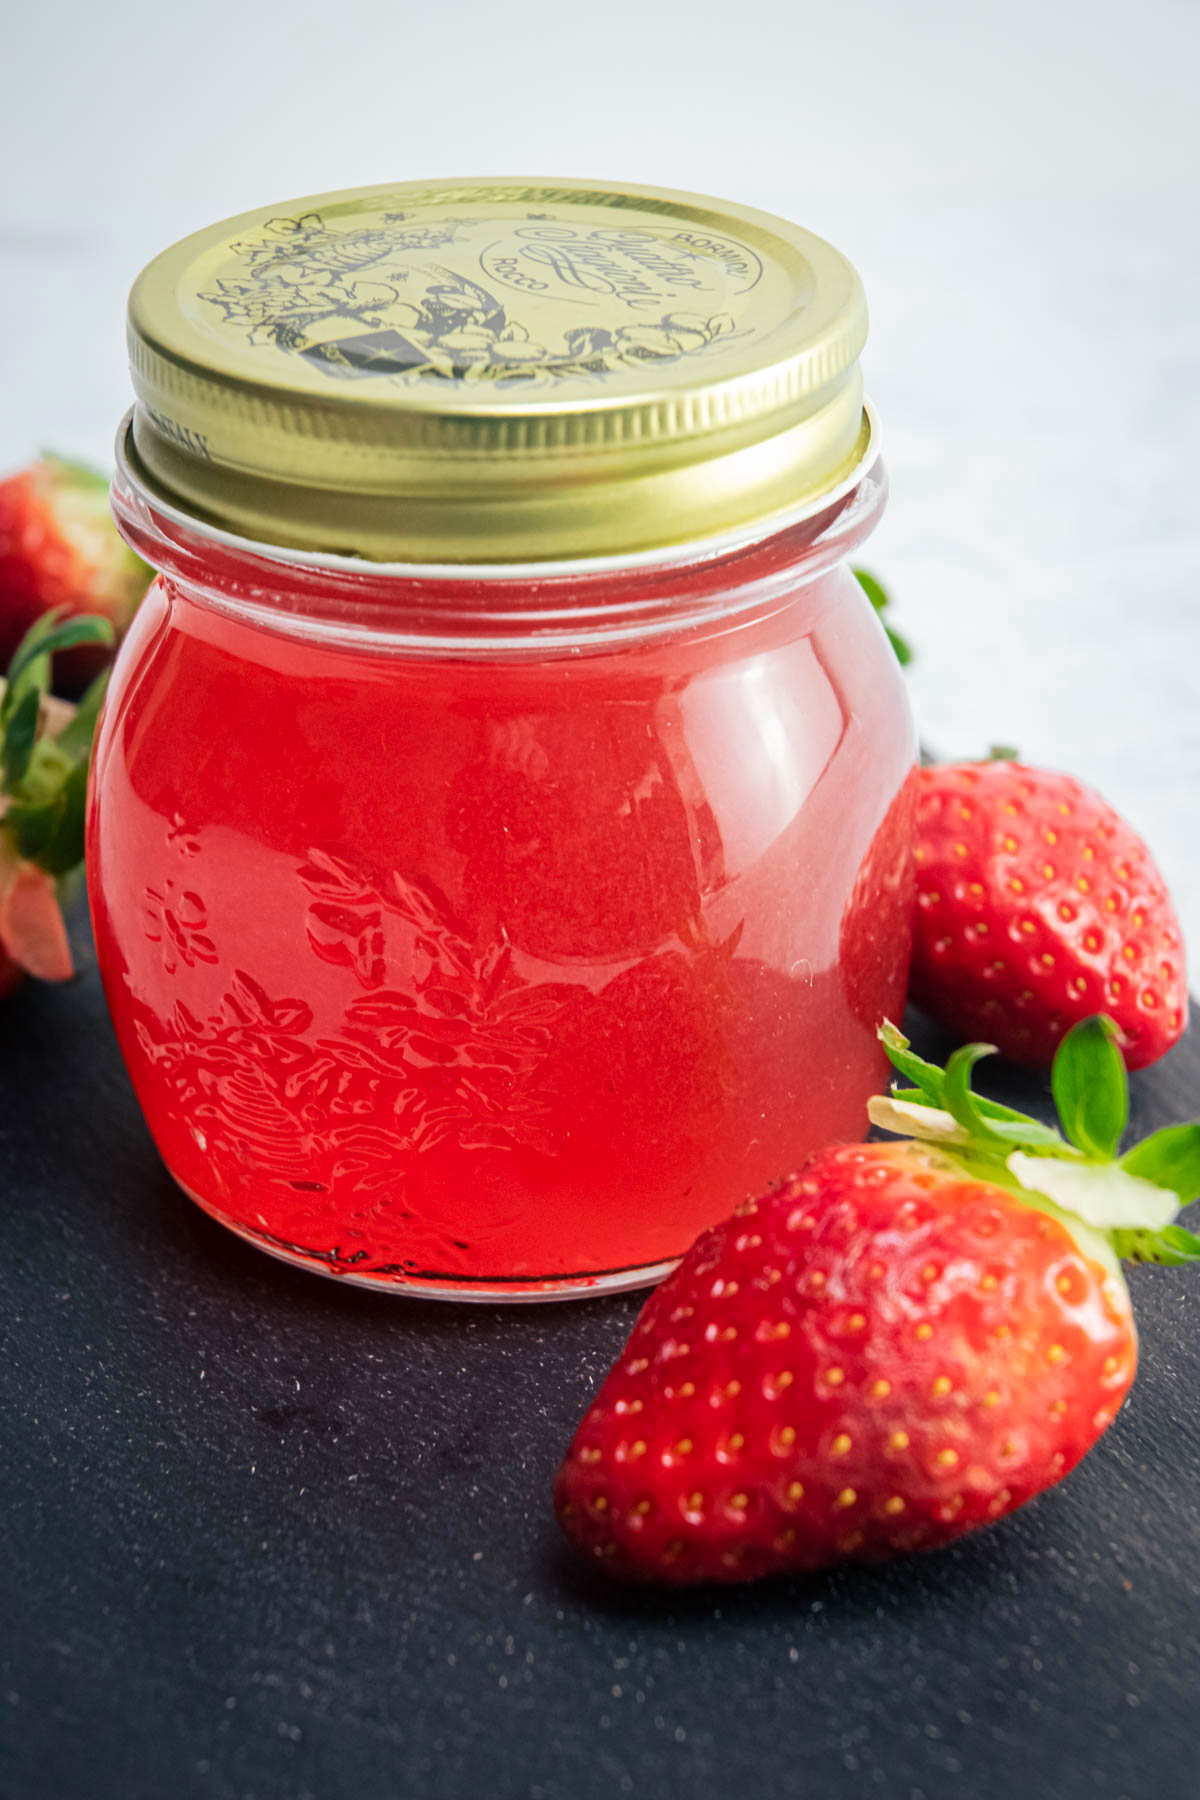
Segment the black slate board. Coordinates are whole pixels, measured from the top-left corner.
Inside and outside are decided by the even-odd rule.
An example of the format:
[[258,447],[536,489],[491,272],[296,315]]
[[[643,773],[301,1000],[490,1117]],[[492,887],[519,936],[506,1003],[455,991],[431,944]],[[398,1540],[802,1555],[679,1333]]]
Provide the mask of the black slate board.
[[[1200,1279],[1149,1269],[1134,1275],[1145,1354],[1135,1398],[1097,1452],[1063,1488],[1006,1524],[946,1552],[875,1570],[677,1598],[612,1591],[559,1548],[547,1488],[574,1423],[637,1313],[638,1298],[512,1310],[441,1305],[370,1295],[279,1266],[210,1223],[161,1172],[122,1073],[93,970],[71,990],[27,989],[0,1007],[0,1144],[3,1150],[0,1519],[6,1542],[0,1596],[0,1793],[4,1800],[592,1800],[615,1798],[881,1800],[1194,1800],[1200,1788],[1196,1703],[1200,1693]],[[1200,1111],[1200,1043],[1196,1034],[1155,1071],[1134,1079],[1140,1130]],[[1008,1096],[1038,1107],[1037,1088],[1007,1075]]]

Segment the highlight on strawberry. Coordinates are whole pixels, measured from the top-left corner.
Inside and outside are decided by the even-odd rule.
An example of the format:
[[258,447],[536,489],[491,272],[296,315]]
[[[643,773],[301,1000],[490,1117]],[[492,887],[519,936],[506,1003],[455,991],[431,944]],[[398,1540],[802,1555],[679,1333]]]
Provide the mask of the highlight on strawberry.
[[[111,644],[124,631],[152,579],[152,570],[121,540],[109,512],[107,477],[84,464],[49,453],[0,482],[0,667],[8,661],[25,632],[42,616],[50,611],[61,617],[96,613],[108,619],[115,635],[104,642]],[[55,671],[60,690],[76,696],[98,672],[106,659],[99,640],[89,639],[60,658]]]
[[890,1024],[880,1034],[905,1084],[871,1102],[874,1123],[906,1140],[827,1147],[771,1192],[703,1235],[645,1307],[626,1347],[581,1424],[557,1478],[554,1507],[567,1537],[602,1569],[622,1578],[678,1584],[734,1581],[935,1547],[1003,1518],[1067,1475],[1112,1422],[1136,1373],[1137,1339],[1121,1259],[1183,1264],[1200,1259],[1200,1240],[1175,1221],[1180,1207],[1200,1194],[1200,1123],[1168,1127],[1121,1154],[1128,1109],[1127,1079],[1113,1022],[1097,1015],[1065,1036],[1052,1067],[1060,1130],[973,1093],[972,1070],[991,1045],[962,1047],[943,1069],[921,1059]]
[[1023,765],[1002,751],[990,762],[935,766],[919,771],[915,842],[917,889],[911,998],[960,1038],[986,1037],[1017,1062],[1048,1068],[1060,1038],[1079,1020],[1102,1011],[1115,1021],[1126,1066],[1140,1068],[1161,1058],[1181,1037],[1187,1024],[1188,994],[1182,934],[1163,878],[1142,838],[1103,798],[1068,775]]
[[53,657],[83,646],[110,647],[115,636],[111,620],[93,615],[64,619],[51,612],[37,621],[19,645],[0,688],[0,994],[7,992],[27,973],[47,981],[62,981],[73,975],[73,962],[63,915],[63,902],[83,860],[86,789],[93,735],[107,680],[107,670],[97,677],[76,707],[49,694]]

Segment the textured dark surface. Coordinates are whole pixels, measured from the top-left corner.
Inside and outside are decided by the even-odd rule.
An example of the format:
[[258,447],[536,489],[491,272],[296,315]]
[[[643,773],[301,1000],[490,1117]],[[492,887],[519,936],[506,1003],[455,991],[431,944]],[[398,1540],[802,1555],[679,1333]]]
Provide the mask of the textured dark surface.
[[[1196,1705],[1200,1692],[1200,1280],[1183,1272],[1136,1272],[1144,1363],[1133,1400],[1099,1449],[1065,1486],[1007,1524],[949,1551],[883,1569],[678,1599],[610,1592],[560,1551],[546,1496],[561,1448],[637,1311],[637,1299],[507,1311],[421,1304],[349,1290],[273,1263],[205,1219],[161,1173],[116,1057],[94,974],[69,991],[27,989],[0,1007],[0,1122],[4,1171],[0,1490],[3,1800],[605,1800],[622,1795],[717,1800],[744,1793],[795,1800],[1012,1800],[1192,1800],[1200,1790]],[[1134,1085],[1140,1129],[1200,1111],[1200,1047],[1195,1038]]]

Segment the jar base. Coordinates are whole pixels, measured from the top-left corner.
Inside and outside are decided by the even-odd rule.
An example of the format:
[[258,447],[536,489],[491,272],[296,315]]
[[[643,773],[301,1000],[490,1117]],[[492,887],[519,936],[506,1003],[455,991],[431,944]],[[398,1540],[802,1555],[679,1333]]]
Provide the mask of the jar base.
[[656,1263],[610,1271],[535,1278],[477,1278],[442,1277],[425,1273],[409,1276],[393,1272],[373,1274],[355,1272],[280,1242],[237,1221],[174,1177],[180,1190],[211,1218],[249,1244],[277,1260],[343,1284],[413,1299],[482,1304],[526,1304],[588,1299],[653,1287],[667,1277],[678,1265],[679,1257]]

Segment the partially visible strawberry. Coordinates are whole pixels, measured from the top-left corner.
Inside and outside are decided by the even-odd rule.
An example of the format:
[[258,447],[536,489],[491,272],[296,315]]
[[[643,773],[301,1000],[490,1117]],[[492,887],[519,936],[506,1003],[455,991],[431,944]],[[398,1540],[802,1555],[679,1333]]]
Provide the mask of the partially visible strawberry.
[[893,1027],[882,1032],[890,1056],[917,1086],[871,1104],[876,1122],[928,1141],[836,1146],[818,1153],[777,1189],[702,1237],[646,1306],[625,1350],[582,1423],[558,1477],[554,1503],[567,1536],[607,1571],[628,1578],[676,1583],[730,1581],[937,1546],[1009,1513],[1067,1474],[1110,1424],[1136,1372],[1136,1336],[1118,1255],[1182,1263],[1200,1257],[1200,1240],[1171,1223],[1181,1203],[1200,1193],[1200,1125],[1159,1131],[1120,1162],[1113,1160],[1128,1110],[1125,1074],[1109,1022],[1097,1017],[1069,1034],[1054,1065],[1062,1125],[1075,1140],[972,1094],[969,1071],[985,1045],[957,1051],[945,1072],[917,1059]]
[[113,629],[108,619],[83,616],[60,622],[52,613],[39,620],[20,643],[0,690],[0,995],[8,992],[25,973],[50,981],[69,979],[73,966],[60,901],[60,887],[82,861],[84,807],[92,737],[107,678],[102,674],[76,708],[48,694],[52,655],[81,646],[106,646],[112,643]]
[[[0,482],[0,666],[8,660],[25,632],[47,611],[67,615],[95,612],[109,619],[118,634],[123,631],[150,582],[152,572],[120,539],[109,512],[107,479],[86,466],[46,454],[41,459]],[[73,694],[99,669],[101,661],[94,646],[74,652],[56,672]]]
[[1187,1025],[1187,983],[1181,931],[1162,877],[1142,839],[1100,796],[1069,776],[1008,761],[924,768],[919,777],[916,832],[917,896],[911,998],[960,1037],[983,1035],[1020,1062],[1047,1067],[1058,1042],[1073,1023],[1102,1009],[1116,1021],[1127,1067],[1151,1064],[1173,1046]]

